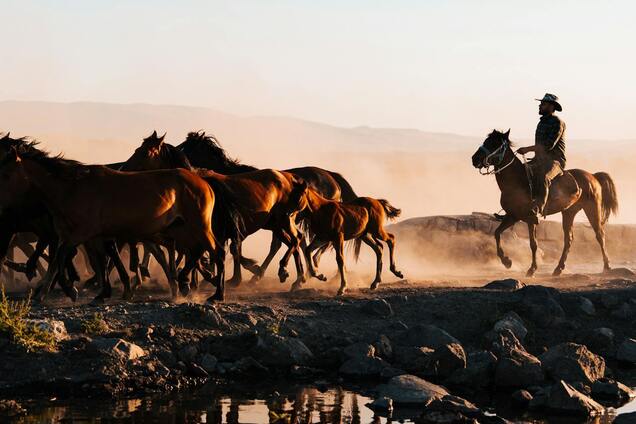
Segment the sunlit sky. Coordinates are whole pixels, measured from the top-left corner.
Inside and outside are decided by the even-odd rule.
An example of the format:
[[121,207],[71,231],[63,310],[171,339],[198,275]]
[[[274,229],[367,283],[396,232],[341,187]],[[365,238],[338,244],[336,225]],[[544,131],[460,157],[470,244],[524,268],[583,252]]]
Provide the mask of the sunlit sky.
[[168,1],[146,0],[108,1],[62,1],[0,0],[0,100],[92,101],[206,106],[241,115],[286,115],[343,126],[403,127],[481,136],[490,128],[510,128],[517,137],[531,137],[537,120],[537,104],[533,99],[549,91],[561,96],[570,137],[610,139],[636,138],[636,55],[633,50],[636,39],[636,3],[628,1],[375,1],[371,0],[349,1]]

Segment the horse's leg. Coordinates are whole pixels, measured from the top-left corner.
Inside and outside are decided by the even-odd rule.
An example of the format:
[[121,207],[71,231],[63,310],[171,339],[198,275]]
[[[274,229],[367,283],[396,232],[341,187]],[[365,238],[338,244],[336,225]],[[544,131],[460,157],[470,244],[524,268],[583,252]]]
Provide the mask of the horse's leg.
[[339,234],[337,239],[333,240],[333,244],[336,254],[336,260],[341,279],[341,285],[337,293],[337,296],[341,296],[345,293],[347,286],[344,264],[344,239],[342,234]]
[[315,268],[318,268],[320,261],[320,260],[322,256],[329,247],[329,243],[324,243],[323,245],[319,247],[315,254],[313,256],[313,263]]
[[390,267],[390,271],[397,277],[401,279],[404,279],[403,273],[397,270],[395,260],[395,248],[396,242],[394,234],[384,231],[384,229],[381,229],[380,235],[387,244],[389,248]]
[[562,212],[562,222],[564,242],[562,254],[558,264],[553,273],[554,276],[559,276],[565,268],[565,265],[569,252],[573,239],[573,232],[572,230],[574,219],[576,215],[580,209],[575,209],[571,208]]
[[303,250],[308,268],[309,275],[322,281],[327,281],[327,277],[322,274],[318,274],[317,270],[313,263],[311,255],[312,252],[317,249],[321,249],[325,246],[329,246],[329,242],[322,242],[315,237],[310,244]]
[[532,261],[531,265],[526,274],[527,277],[532,277],[537,270],[537,266],[536,255],[538,247],[536,237],[536,229],[537,225],[533,222],[528,222],[527,225],[528,225],[529,241],[530,246],[532,255]]
[[503,220],[500,224],[495,231],[495,237],[497,250],[497,254],[500,259],[502,263],[506,268],[510,268],[512,266],[512,262],[510,258],[505,255],[503,250],[501,246],[501,240],[500,242],[502,232],[512,226],[517,222],[517,218],[512,218],[511,215],[506,215]]
[[263,277],[265,273],[271,262],[275,256],[282,246],[282,242],[272,231],[272,239],[269,252],[267,256],[261,265],[259,271],[251,278],[250,283],[254,283]]
[[[131,287],[131,293],[130,295],[132,299],[132,294],[137,288],[141,286],[143,279],[141,273],[141,267],[140,263],[138,250],[137,243],[128,243],[129,249],[129,271],[133,272],[133,277]],[[145,246],[145,244],[141,244],[144,246],[144,253],[148,250]],[[118,267],[118,269],[121,278],[121,272]],[[117,258],[112,260],[117,261]]]
[[[128,271],[121,260],[116,242],[113,240],[105,240],[103,241],[105,252],[110,258],[117,271],[122,283],[124,287],[124,291],[122,297],[125,300],[131,300],[133,296],[133,292],[131,288],[130,275],[129,277]],[[132,252],[136,250],[136,245],[132,242],[129,246],[130,250],[131,266],[134,266],[133,262],[138,263],[138,256]],[[135,272],[138,268],[138,265],[135,270]]]
[[197,248],[195,249],[190,249],[187,255],[183,254],[185,258],[184,266],[179,272],[177,279],[179,291],[182,296],[186,297],[190,292],[190,282],[189,277],[192,272],[198,265],[199,261],[205,251],[201,248]]
[[[83,286],[84,290],[88,289],[92,287],[101,287],[103,283],[102,277],[98,271],[99,267],[100,267],[99,262],[101,259],[93,246],[88,243],[84,243],[84,249],[86,253],[87,261],[93,271],[93,276],[86,280]],[[50,245],[49,251],[51,254],[51,250],[54,245]]]
[[69,255],[72,248],[69,244],[62,242],[55,250],[46,273],[36,287],[34,294],[34,300],[38,302],[42,302],[50,290],[60,272],[62,271],[63,265],[66,261],[67,256]]
[[74,259],[78,251],[76,247],[74,247],[72,253],[67,258],[65,266],[66,276],[69,282],[72,284],[77,281],[80,281],[80,277],[74,263]]
[[371,290],[375,290],[381,282],[382,262],[382,254],[383,250],[382,245],[376,242],[369,234],[366,234],[359,239],[363,242],[372,248],[376,255],[376,274],[374,280],[371,285]]
[[284,283],[289,276],[289,274],[286,268],[287,265],[291,256],[294,252],[296,248],[296,241],[295,237],[281,229],[278,229],[275,233],[276,237],[284,243],[288,248],[284,255],[279,263],[279,268],[278,275],[281,283]]
[[226,254],[225,249],[223,245],[217,245],[216,251],[210,253],[216,265],[216,275],[214,279],[213,285],[216,286],[216,290],[215,294],[208,298],[206,302],[212,303],[216,301],[224,301],[225,279],[225,258]]
[[233,274],[231,278],[227,282],[228,285],[232,285],[238,287],[242,281],[241,264],[242,245],[240,240],[232,239],[230,246],[230,252],[233,258]]
[[172,269],[170,257],[174,258],[174,251],[171,252],[170,247],[168,247],[168,256],[167,258],[160,246],[154,243],[149,243],[145,245],[151,252],[153,257],[155,258],[162,269],[167,279],[169,286],[171,290],[172,298],[176,298],[177,294],[177,286],[175,278]]
[[151,256],[151,252],[148,246],[151,243],[145,243],[143,244],[144,248],[144,254],[140,265],[139,266],[140,273],[143,279],[144,278],[150,278],[149,267]]
[[101,283],[101,288],[99,294],[89,303],[93,306],[103,304],[105,300],[111,297],[112,293],[112,289],[108,272],[107,271],[108,264],[106,258],[106,253],[104,250],[105,245],[101,245],[93,244],[95,260],[92,265],[97,278]]
[[595,233],[597,241],[601,249],[603,259],[604,263],[604,271],[612,270],[611,269],[608,256],[606,251],[605,238],[604,224],[602,222],[602,216],[600,203],[594,203],[594,204],[585,206],[584,211]]

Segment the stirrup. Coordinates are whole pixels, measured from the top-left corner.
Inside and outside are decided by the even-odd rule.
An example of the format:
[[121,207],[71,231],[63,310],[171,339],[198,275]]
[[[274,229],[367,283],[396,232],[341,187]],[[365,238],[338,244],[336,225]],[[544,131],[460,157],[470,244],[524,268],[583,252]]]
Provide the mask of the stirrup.
[[492,214],[495,219],[499,221],[503,221],[504,220],[506,216],[505,214],[494,213]]

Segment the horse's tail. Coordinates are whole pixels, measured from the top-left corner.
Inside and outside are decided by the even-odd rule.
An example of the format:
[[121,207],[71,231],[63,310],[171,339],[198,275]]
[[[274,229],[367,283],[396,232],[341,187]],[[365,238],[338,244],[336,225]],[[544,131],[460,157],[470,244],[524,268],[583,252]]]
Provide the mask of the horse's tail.
[[396,208],[390,204],[388,200],[384,199],[378,199],[379,202],[382,206],[386,213],[389,220],[391,220],[395,219],[400,216],[401,212],[401,209]]
[[602,188],[602,223],[605,224],[608,220],[611,214],[615,215],[618,211],[619,206],[616,187],[614,181],[608,173],[603,172],[599,172],[594,174],[600,183]]
[[349,183],[341,174],[336,172],[328,171],[329,173],[339,185],[341,194],[341,200],[346,202],[347,201],[352,201],[358,197]]
[[215,202],[212,219],[213,230],[215,235],[221,243],[230,239],[240,241],[244,233],[244,223],[236,198],[231,192],[229,188],[223,181],[210,177],[205,179],[212,189],[215,195]]
[[357,261],[358,261],[361,248],[362,241],[361,238],[356,238],[354,242],[354,257],[357,263]]

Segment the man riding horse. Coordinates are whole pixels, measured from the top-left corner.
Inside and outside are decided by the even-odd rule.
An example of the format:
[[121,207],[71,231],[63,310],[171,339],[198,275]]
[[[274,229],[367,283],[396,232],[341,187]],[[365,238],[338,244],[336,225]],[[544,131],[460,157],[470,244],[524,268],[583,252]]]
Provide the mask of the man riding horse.
[[533,177],[532,192],[533,200],[530,218],[533,222],[538,224],[539,216],[544,214],[544,208],[548,199],[549,188],[553,180],[562,175],[566,165],[565,150],[565,123],[554,112],[561,112],[562,108],[556,95],[546,93],[542,99],[535,99],[541,102],[539,106],[539,113],[541,117],[535,132],[535,145],[517,149],[520,154],[535,153],[535,157],[531,163]]

